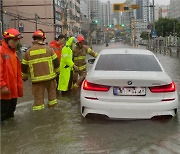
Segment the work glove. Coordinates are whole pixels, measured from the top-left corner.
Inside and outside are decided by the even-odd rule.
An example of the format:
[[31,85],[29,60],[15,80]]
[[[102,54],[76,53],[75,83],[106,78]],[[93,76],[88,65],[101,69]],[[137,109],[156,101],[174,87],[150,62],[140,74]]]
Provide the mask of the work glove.
[[79,71],[79,69],[75,64],[73,67],[75,71]]

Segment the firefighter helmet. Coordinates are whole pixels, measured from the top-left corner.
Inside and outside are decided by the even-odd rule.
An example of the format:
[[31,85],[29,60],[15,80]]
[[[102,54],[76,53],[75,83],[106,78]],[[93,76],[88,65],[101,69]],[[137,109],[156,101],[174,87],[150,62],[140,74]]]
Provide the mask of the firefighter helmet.
[[4,32],[3,37],[6,39],[19,39],[23,38],[18,30],[13,28],[9,28],[11,29],[8,29]]
[[43,38],[41,39],[46,39],[45,34],[43,31],[39,30],[38,30],[34,32],[33,37],[37,36],[38,37]]
[[85,41],[84,37],[82,35],[78,35],[80,36],[77,36],[77,39],[78,43],[83,42]]

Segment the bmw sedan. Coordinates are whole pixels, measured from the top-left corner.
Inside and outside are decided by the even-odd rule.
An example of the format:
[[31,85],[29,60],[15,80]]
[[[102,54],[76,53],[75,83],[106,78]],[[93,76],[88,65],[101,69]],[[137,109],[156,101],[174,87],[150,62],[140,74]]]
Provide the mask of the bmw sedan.
[[97,115],[102,115],[112,119],[116,118],[121,119],[150,119],[153,117],[165,115],[175,116],[177,112],[178,104],[178,97],[175,84],[165,71],[157,58],[151,51],[140,49],[105,49],[99,54],[82,85],[81,90],[81,112],[84,117],[94,114]]

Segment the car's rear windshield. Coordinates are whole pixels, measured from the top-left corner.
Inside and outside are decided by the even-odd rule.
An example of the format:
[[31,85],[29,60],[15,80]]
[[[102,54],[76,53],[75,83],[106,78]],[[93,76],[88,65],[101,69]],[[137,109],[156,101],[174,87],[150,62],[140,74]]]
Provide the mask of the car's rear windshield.
[[108,54],[106,55],[102,55],[100,56],[96,65],[95,70],[110,71],[152,71],[161,72],[162,70],[159,64],[153,55],[149,55],[131,54]]

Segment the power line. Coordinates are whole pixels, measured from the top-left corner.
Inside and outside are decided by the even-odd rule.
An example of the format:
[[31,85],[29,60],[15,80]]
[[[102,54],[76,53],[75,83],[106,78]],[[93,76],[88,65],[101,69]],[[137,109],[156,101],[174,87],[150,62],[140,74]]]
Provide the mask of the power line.
[[[3,14],[11,16],[16,18],[20,20],[24,20],[31,23],[36,23],[36,19],[34,19],[28,18],[18,14],[16,14],[9,12],[4,11]],[[54,26],[54,24],[40,21],[38,21],[38,24],[49,26]]]
[[23,14],[28,15],[34,16],[34,14],[26,13],[27,12],[18,11],[14,9],[10,8],[5,8],[4,12],[5,11],[7,10],[17,13],[15,12]]

